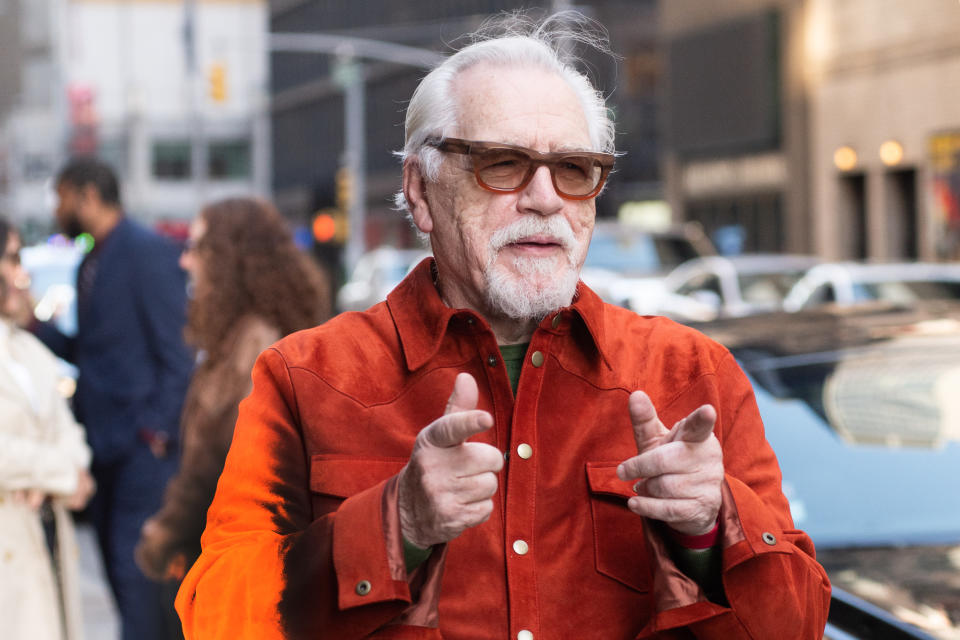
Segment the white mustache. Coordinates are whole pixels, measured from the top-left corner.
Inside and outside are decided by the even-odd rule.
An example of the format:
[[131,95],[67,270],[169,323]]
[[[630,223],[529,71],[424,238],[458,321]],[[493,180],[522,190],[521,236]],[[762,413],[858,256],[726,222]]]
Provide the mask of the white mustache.
[[526,216],[507,226],[497,230],[491,237],[489,244],[491,256],[495,256],[505,246],[516,242],[524,238],[538,235],[547,236],[557,241],[568,254],[574,248],[576,241],[573,231],[565,218],[556,215],[546,217],[530,215]]

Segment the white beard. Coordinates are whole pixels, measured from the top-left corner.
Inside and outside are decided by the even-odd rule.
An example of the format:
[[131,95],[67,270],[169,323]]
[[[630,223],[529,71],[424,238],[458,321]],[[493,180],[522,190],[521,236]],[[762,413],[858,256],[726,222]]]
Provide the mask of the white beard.
[[[538,321],[557,309],[571,305],[580,275],[577,266],[577,243],[569,224],[560,216],[532,216],[522,218],[513,224],[498,230],[491,238],[489,245],[490,256],[484,272],[487,287],[486,296],[490,310],[512,319]],[[529,257],[517,257],[512,264],[518,275],[496,261],[502,248],[524,237],[537,234],[548,234],[560,240],[564,251],[562,256],[541,258]],[[567,268],[558,278],[555,274],[558,261],[565,262]]]

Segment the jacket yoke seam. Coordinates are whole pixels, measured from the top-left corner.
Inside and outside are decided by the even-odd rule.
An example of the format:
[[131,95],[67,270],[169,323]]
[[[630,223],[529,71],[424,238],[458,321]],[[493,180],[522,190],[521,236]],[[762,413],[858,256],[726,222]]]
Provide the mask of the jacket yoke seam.
[[471,357],[462,361],[429,369],[421,370],[405,381],[398,391],[391,397],[373,402],[365,402],[354,395],[336,386],[313,369],[296,365],[287,365],[288,370],[297,370],[309,374],[318,380],[331,390],[365,408],[372,408],[389,405],[394,403],[410,391],[418,380],[429,373],[443,369],[455,369],[470,361]]

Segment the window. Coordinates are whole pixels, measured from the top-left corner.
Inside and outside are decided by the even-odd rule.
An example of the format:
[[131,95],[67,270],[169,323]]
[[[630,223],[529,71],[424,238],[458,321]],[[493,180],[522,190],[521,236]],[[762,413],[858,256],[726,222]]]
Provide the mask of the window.
[[251,170],[250,151],[250,144],[248,140],[222,140],[218,141],[211,141],[209,148],[209,156],[208,171],[210,179],[245,179],[250,177]]
[[188,140],[178,140],[176,141],[155,141],[152,150],[152,173],[157,178],[167,180],[185,180],[191,177],[191,148]]

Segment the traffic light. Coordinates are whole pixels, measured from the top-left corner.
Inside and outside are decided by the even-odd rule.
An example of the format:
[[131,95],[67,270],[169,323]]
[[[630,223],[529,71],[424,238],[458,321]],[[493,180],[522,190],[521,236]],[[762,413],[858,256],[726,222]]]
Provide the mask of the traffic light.
[[337,208],[343,211],[348,211],[352,202],[353,190],[353,175],[351,171],[348,167],[342,167],[336,171],[335,181],[336,193],[335,195]]
[[208,84],[209,96],[213,102],[222,103],[227,100],[227,87],[226,68],[224,64],[220,62],[215,62],[210,65],[208,73]]
[[346,216],[342,210],[332,208],[318,210],[314,215],[311,227],[314,240],[319,244],[343,244],[348,236],[348,225]]

